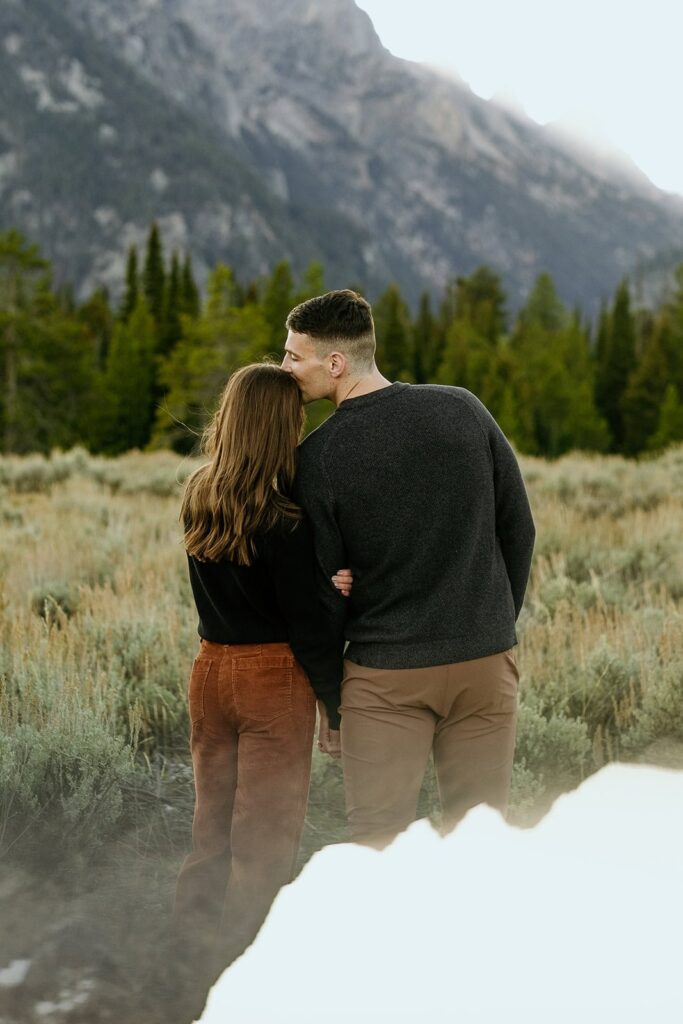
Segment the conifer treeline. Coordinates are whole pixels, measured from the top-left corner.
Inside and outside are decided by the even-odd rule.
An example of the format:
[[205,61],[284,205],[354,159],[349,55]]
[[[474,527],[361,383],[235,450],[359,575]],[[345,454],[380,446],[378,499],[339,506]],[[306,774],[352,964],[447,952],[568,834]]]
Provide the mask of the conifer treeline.
[[[325,290],[322,266],[313,262],[298,282],[284,260],[266,278],[240,283],[230,268],[220,264],[209,274],[204,301],[200,299],[189,255],[174,252],[167,259],[157,227],[152,224],[144,254],[129,249],[123,297],[115,309],[102,288],[78,304],[67,289],[53,289],[49,265],[17,231],[0,234],[0,434],[4,453],[38,451],[81,444],[94,452],[115,454],[134,448],[169,446],[180,452],[191,451],[228,375],[239,365],[270,355],[281,358],[286,314],[295,303]],[[414,316],[394,283],[374,303],[379,366],[388,379],[463,385],[485,402],[520,452],[554,457],[574,448],[634,455],[683,440],[683,265],[678,269],[674,294],[655,311],[633,309],[628,283],[624,280],[593,326],[561,303],[551,277],[540,275],[525,305],[511,322],[499,276],[486,266],[451,282],[436,305],[425,292]],[[314,424],[329,410],[318,407],[310,418]]]

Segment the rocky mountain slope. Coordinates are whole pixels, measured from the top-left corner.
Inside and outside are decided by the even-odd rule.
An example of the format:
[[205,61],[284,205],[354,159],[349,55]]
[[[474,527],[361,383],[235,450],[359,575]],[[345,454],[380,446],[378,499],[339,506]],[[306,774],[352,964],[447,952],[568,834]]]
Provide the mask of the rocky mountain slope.
[[298,268],[313,256],[324,261],[330,286],[363,281],[372,293],[394,278],[414,301],[423,287],[438,291],[448,279],[486,261],[502,273],[513,305],[520,302],[539,270],[551,271],[565,299],[592,308],[633,266],[679,244],[683,233],[683,201],[660,192],[638,173],[627,173],[600,156],[572,149],[565,139],[496,104],[480,100],[461,83],[392,56],[382,46],[368,18],[351,0],[63,0],[60,14],[48,0],[5,0],[1,8],[0,217],[29,231],[84,289],[100,278],[115,284],[126,244],[143,236],[150,218],[158,217],[170,242],[191,247],[201,271],[223,257],[243,276],[261,273],[278,258],[289,257]]
[[114,44],[98,42],[90,31],[47,0],[4,0],[0,7],[0,226],[17,226],[40,244],[54,262],[58,279],[75,281],[83,293],[101,281],[116,290],[120,287],[127,245],[144,241],[151,219],[159,219],[167,244],[191,248],[200,276],[219,259],[228,259],[244,277],[265,273],[285,254],[301,267],[316,253],[337,274],[352,272],[359,278],[365,266],[358,254],[368,233],[332,209],[321,213],[283,201],[231,143],[163,94],[124,60]]

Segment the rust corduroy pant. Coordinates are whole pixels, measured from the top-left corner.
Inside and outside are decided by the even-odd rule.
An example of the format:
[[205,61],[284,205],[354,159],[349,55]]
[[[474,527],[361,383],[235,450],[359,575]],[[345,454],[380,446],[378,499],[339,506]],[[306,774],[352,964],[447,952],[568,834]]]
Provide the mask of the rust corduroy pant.
[[315,698],[308,680],[287,643],[223,645],[202,640],[190,677],[189,704],[192,727],[191,745],[196,796],[193,824],[193,849],[181,867],[176,890],[175,918],[177,927],[207,946],[217,943],[227,961],[240,953],[252,941],[280,887],[292,880],[306,810],[315,720]]

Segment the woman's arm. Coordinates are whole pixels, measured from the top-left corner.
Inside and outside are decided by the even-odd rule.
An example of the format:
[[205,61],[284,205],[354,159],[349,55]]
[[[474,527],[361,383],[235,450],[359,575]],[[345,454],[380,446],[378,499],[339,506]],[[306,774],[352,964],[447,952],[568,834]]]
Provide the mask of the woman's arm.
[[322,701],[327,711],[330,727],[335,730],[339,729],[340,717],[338,712],[343,665],[344,639],[321,604],[317,580],[317,572],[312,532],[308,522],[305,518],[295,524],[285,523],[273,531],[264,556],[272,574],[278,606],[287,624],[289,641],[295,656],[306,672],[317,698]]

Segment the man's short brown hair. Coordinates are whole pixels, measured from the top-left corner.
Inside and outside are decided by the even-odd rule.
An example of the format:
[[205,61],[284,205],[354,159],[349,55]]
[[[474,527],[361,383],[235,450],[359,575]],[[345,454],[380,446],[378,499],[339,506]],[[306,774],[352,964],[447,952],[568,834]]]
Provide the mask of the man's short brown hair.
[[289,313],[286,323],[287,328],[292,332],[309,336],[319,351],[330,352],[337,349],[345,355],[354,369],[361,371],[372,369],[376,346],[372,308],[365,298],[350,289],[344,289],[329,292],[302,302]]

